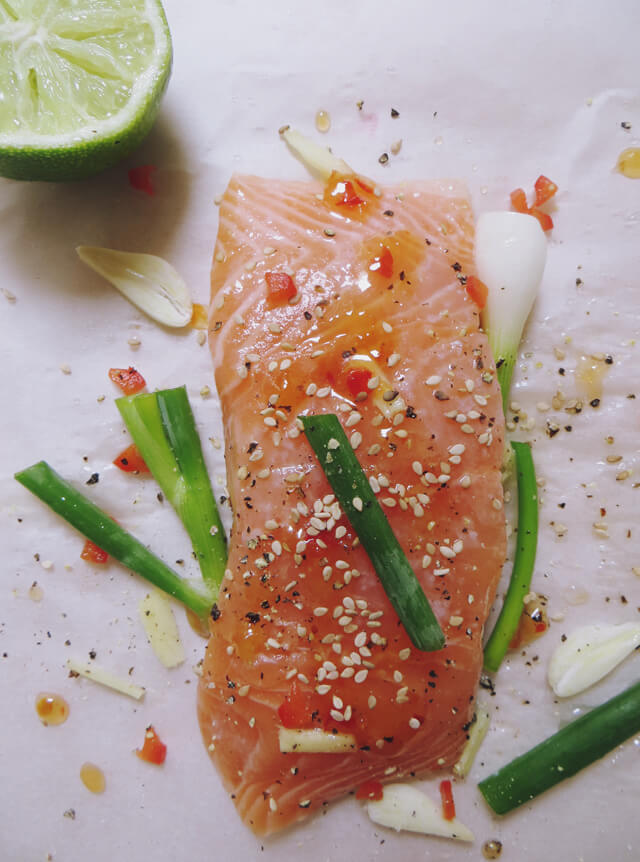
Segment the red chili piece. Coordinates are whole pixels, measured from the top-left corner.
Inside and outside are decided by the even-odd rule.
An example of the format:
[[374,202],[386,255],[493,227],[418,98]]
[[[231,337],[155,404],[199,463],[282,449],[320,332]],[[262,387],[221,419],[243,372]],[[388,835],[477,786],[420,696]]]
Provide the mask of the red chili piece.
[[294,297],[297,291],[295,285],[291,276],[283,272],[266,272],[265,277],[267,288],[267,296],[272,302],[283,303]]
[[347,379],[347,387],[354,398],[361,392],[367,392],[367,385],[372,376],[371,372],[365,368],[353,368],[348,372]]
[[369,266],[370,271],[378,273],[385,278],[391,278],[393,274],[393,265],[394,263],[392,254],[388,247],[383,246],[379,255],[375,256]]
[[310,694],[300,690],[296,682],[294,681],[288,694],[283,702],[278,709],[278,715],[283,727],[291,729],[303,729],[313,727],[313,708]]
[[469,296],[477,305],[479,309],[483,309],[485,307],[488,296],[488,288],[480,279],[474,276],[467,276],[465,287]]
[[383,786],[379,781],[373,780],[369,780],[361,784],[356,793],[356,799],[361,800],[373,800],[378,801],[383,798]]
[[136,394],[146,386],[146,382],[143,376],[133,367],[125,369],[111,368],[108,373],[111,380],[127,395]]
[[443,813],[444,819],[449,821],[454,819],[456,815],[455,805],[452,792],[451,780],[444,780],[440,782],[440,792],[442,801]]
[[546,232],[553,228],[553,219],[546,213],[542,212],[539,208],[554,196],[558,190],[558,186],[552,181],[543,175],[540,175],[534,184],[535,196],[534,204],[530,207],[528,206],[526,195],[523,189],[519,188],[513,191],[510,196],[512,207],[517,212],[530,215],[537,218],[543,230]]
[[131,473],[149,473],[150,471],[136,445],[132,443],[121,452],[112,463],[124,472]]
[[102,549],[90,540],[86,540],[86,541],[80,555],[82,559],[95,564],[106,564],[108,560],[108,554]]
[[129,170],[128,177],[130,185],[135,189],[143,192],[151,196],[155,194],[154,188],[151,179],[151,174],[158,169],[153,165],[142,165]]
[[149,725],[146,730],[142,749],[136,749],[136,753],[139,758],[147,762],[159,765],[163,764],[166,758],[167,746],[163,744],[157,735],[153,726]]

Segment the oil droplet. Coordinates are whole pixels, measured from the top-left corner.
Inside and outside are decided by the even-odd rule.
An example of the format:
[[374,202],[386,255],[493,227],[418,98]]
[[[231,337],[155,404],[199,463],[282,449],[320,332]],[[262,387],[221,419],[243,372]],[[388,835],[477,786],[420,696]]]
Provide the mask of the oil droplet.
[[208,327],[208,309],[203,305],[199,303],[193,303],[193,308],[192,317],[190,323],[191,327],[198,330],[206,330]]
[[80,767],[80,777],[84,785],[91,793],[99,794],[103,793],[106,787],[106,780],[104,774],[100,768],[94,764],[87,762]]
[[563,591],[563,596],[568,603],[569,604],[575,606],[585,604],[589,598],[589,593],[582,587],[575,585],[571,585]]
[[515,649],[523,647],[529,644],[538,638],[548,630],[548,619],[546,609],[546,599],[541,596],[536,596],[525,602],[518,627],[509,645],[511,649]]
[[594,359],[593,357],[581,356],[576,368],[575,377],[577,385],[582,389],[588,401],[602,398],[603,379],[609,367],[604,360]]
[[618,158],[616,167],[621,174],[628,178],[636,178],[640,179],[640,147],[626,148]]
[[207,618],[203,618],[187,607],[186,612],[187,621],[194,632],[200,636],[206,639],[210,636],[210,631]]
[[482,847],[482,852],[485,859],[490,860],[498,859],[502,851],[502,843],[497,840],[487,840]]
[[48,692],[42,692],[37,695],[35,706],[37,714],[42,722],[45,726],[62,724],[67,720],[69,713],[69,705],[65,699],[56,694]]
[[319,110],[316,114],[315,118],[315,122],[316,128],[319,132],[324,133],[328,132],[330,128],[331,124],[330,116],[328,112],[324,110]]
[[443,137],[441,136],[439,136],[434,139],[434,144],[437,146],[441,146],[443,143]]

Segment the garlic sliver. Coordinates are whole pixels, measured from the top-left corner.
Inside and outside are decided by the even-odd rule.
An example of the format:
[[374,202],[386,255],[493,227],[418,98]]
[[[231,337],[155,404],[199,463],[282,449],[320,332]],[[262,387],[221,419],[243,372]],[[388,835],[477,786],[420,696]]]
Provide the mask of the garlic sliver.
[[279,730],[279,748],[282,753],[341,753],[354,751],[358,745],[354,734],[339,733],[335,734],[319,729],[290,729],[282,727]]
[[185,654],[171,605],[169,600],[164,593],[159,590],[153,590],[139,603],[139,612],[141,621],[149,642],[157,657],[166,668],[173,668],[184,662]]
[[67,659],[67,665],[69,670],[94,682],[137,700],[143,699],[145,694],[144,688],[118,676],[92,663],[79,661],[74,659]]
[[300,159],[311,174],[323,180],[328,180],[334,171],[340,174],[352,174],[353,170],[345,161],[332,154],[329,149],[311,140],[296,130],[287,127],[280,133],[296,157]]
[[162,258],[147,254],[126,252],[99,247],[79,246],[75,250],[82,261],[107,280],[138,308],[157,322],[172,327],[184,327],[190,322],[193,311],[192,302],[185,282],[174,268]]
[[433,802],[429,797],[411,785],[398,783],[385,785],[382,800],[370,801],[367,805],[368,814],[373,822],[399,831],[404,830],[470,842],[474,841],[474,834],[457,819],[445,820],[442,811],[442,806]]
[[555,650],[550,660],[547,675],[549,684],[557,696],[569,697],[585,690],[603,678],[628,656],[632,651],[640,646],[640,623],[631,622],[617,625],[607,624],[595,624],[579,628],[569,635]]
[[469,730],[467,741],[463,749],[459,759],[453,767],[453,772],[460,778],[465,778],[470,771],[478,751],[482,744],[489,728],[490,720],[490,714],[484,705],[479,704],[476,710],[475,718]]

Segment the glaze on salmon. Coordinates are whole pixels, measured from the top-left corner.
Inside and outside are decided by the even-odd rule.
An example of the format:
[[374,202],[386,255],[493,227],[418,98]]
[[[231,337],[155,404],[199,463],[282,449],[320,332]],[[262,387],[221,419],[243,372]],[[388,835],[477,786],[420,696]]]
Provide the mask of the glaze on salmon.
[[[214,613],[199,694],[199,719],[205,744],[244,822],[261,836],[282,829],[370,779],[385,781],[453,766],[465,742],[482,661],[482,632],[505,558],[505,526],[501,480],[504,422],[493,360],[473,302],[464,289],[465,276],[473,273],[473,218],[465,188],[455,182],[413,182],[405,188],[367,189],[356,205],[328,200],[321,184],[234,176],[223,198],[212,275],[210,343],[223,411],[229,491],[234,514],[228,568]],[[424,654],[413,647],[296,421],[300,413],[336,413],[446,635],[445,649]],[[354,749],[342,754],[280,753],[278,731],[283,724],[354,735]]]

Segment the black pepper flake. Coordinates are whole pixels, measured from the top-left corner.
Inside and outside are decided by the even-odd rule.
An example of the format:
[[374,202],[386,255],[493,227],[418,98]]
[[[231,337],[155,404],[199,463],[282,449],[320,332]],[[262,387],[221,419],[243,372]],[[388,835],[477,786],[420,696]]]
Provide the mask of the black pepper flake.
[[99,481],[99,473],[93,473],[90,477],[86,482],[86,485],[93,485],[98,483]]
[[383,153],[382,153],[378,159],[379,163],[384,165],[388,163],[389,159],[389,155],[385,152]]
[[583,281],[582,279],[578,277],[575,281],[576,287],[580,287],[583,283]]
[[364,100],[359,100],[356,104],[359,111],[362,111],[364,104]]
[[451,265],[452,269],[456,272],[461,272],[462,268],[461,264],[459,262],[455,262],[455,263]]
[[210,614],[211,619],[215,622],[220,618],[221,612],[217,604],[218,603],[214,603],[211,609]]
[[613,358],[611,355],[607,355],[606,357],[605,355],[605,364],[609,365],[613,364]]
[[627,131],[631,130],[632,126],[631,122],[625,121],[624,121],[620,123],[621,127],[621,128]]
[[164,501],[164,496],[162,492],[158,492],[156,496],[157,499],[159,503],[163,503]]
[[417,418],[417,415],[413,407],[409,405],[406,410],[405,414],[407,418]]
[[93,660],[96,658],[97,654],[96,650],[95,649],[91,649],[89,652],[89,658]]
[[596,408],[600,405],[600,399],[598,398],[594,398],[589,402],[591,407]]
[[449,400],[449,396],[441,390],[435,390],[434,392],[434,396],[437,400],[442,401],[444,401]]
[[[400,115],[398,111],[394,108],[391,108],[391,117],[394,118],[394,119],[399,117]],[[623,126],[624,128],[624,124],[622,124]]]
[[384,216],[389,217],[393,217],[394,215],[394,211],[392,210],[385,210],[383,213]]
[[559,375],[564,376],[566,372],[564,367],[559,367],[558,370]]
[[353,353],[355,353],[355,350],[353,350],[349,349],[342,352],[342,356],[345,360],[346,359],[350,358]]
[[260,614],[255,612],[248,612],[245,616],[245,617],[249,622],[253,624],[257,624],[260,620]]
[[405,272],[403,269],[399,274],[399,279],[402,281],[406,280],[405,279]]
[[304,311],[304,316],[306,320],[311,320],[312,318],[312,314],[308,311]]
[[212,332],[216,332],[220,330],[222,326],[222,321],[215,321]]

